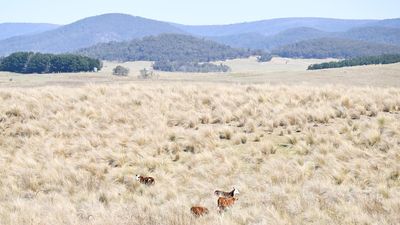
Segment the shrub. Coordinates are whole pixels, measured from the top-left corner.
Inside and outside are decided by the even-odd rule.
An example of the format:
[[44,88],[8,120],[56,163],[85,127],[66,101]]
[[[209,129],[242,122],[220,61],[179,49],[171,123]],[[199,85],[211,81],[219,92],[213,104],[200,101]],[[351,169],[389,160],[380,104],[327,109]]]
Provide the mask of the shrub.
[[156,78],[158,77],[154,72],[153,70],[149,70],[145,68],[141,70],[140,69],[140,73],[139,78],[143,79],[147,79]]
[[2,66],[2,62],[4,59],[4,57],[0,57],[0,71],[2,71],[1,64]]
[[113,69],[113,75],[120,76],[128,76],[129,72],[130,72],[128,68],[118,65],[118,66]]
[[271,61],[272,57],[273,56],[267,53],[265,53],[257,57],[257,61],[260,62],[267,62]]

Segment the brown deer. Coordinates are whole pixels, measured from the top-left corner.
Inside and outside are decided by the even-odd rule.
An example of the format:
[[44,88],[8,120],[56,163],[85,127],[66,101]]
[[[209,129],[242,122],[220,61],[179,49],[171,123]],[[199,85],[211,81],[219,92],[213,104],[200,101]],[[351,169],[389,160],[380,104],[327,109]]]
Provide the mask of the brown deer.
[[138,181],[143,184],[148,185],[154,185],[155,183],[155,179],[152,177],[145,177],[140,175],[136,175],[135,177],[137,181]]
[[219,197],[217,202],[219,211],[220,213],[225,210],[229,208],[234,205],[234,204],[238,199],[239,198],[231,197]]
[[190,208],[191,212],[193,215],[198,217],[203,216],[209,213],[209,210],[207,208],[200,206],[194,206]]

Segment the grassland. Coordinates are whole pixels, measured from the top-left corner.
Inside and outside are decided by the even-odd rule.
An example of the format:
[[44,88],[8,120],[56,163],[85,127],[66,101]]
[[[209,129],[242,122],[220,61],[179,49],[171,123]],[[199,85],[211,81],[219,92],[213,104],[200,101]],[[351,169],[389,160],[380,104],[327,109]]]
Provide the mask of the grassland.
[[[299,84],[312,85],[310,86],[332,84],[354,86],[395,87],[400,87],[400,64],[368,66],[363,66],[351,68],[344,68],[316,71],[306,71],[309,65],[323,62],[332,61],[332,59],[326,59],[322,60],[314,59],[297,59],[275,58],[270,62],[266,63],[258,63],[254,57],[249,59],[240,59],[223,62],[231,67],[232,71],[228,73],[209,73],[205,74],[157,72],[159,79],[151,83],[178,82],[191,83],[193,82],[247,84],[281,84],[288,85]],[[33,87],[54,85],[63,86],[80,86],[90,84],[121,84],[143,82],[143,80],[138,79],[139,70],[152,67],[150,62],[129,62],[121,64],[129,68],[131,72],[128,77],[118,77],[112,76],[112,70],[115,66],[120,64],[113,62],[105,62],[103,70],[97,73],[60,74],[36,75],[23,75],[0,72],[0,87]]]
[[[398,70],[398,66],[384,67],[377,76],[392,76],[392,87],[367,87],[350,79],[346,85],[326,85],[325,80],[302,84],[262,84],[245,82],[238,68],[224,78],[206,79],[209,75],[193,75],[191,83],[177,74],[162,74],[159,81],[138,82],[135,77],[121,78],[110,78],[103,74],[81,74],[80,78],[88,77],[86,81],[61,83],[72,75],[25,77],[12,74],[1,74],[13,77],[14,86],[0,87],[0,225],[27,224],[55,225],[60,224],[139,224],[143,225],[164,224],[179,225],[190,224],[398,224],[400,217],[400,89],[396,86],[397,78],[385,70]],[[236,205],[221,215],[216,210],[216,197],[212,195],[215,189],[229,190],[234,186],[241,191]],[[149,175],[156,179],[156,185],[149,187],[139,184],[133,178],[135,174]],[[189,210],[192,205],[201,205],[210,209],[210,214],[200,218],[193,217]],[[292,61],[301,64],[284,73],[304,73],[298,69],[307,63]],[[248,77],[257,76],[258,71],[251,72],[252,62],[248,61]],[[373,70],[378,66],[348,70]],[[277,64],[276,73],[283,73],[279,67],[284,65]],[[381,86],[390,86],[389,81],[384,80]],[[274,73],[265,72],[264,79]]]

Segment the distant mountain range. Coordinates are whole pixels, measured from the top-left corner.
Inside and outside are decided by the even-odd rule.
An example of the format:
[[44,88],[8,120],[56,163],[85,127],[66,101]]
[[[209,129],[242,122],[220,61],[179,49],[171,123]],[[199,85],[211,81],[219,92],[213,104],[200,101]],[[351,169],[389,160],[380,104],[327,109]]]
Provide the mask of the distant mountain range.
[[37,34],[14,37],[0,41],[0,55],[6,55],[18,51],[33,51],[53,53],[58,53],[74,51],[78,49],[88,47],[100,43],[104,43],[112,41],[124,41],[142,37],[164,33],[184,33],[182,30],[168,23],[122,14],[107,14],[104,15],[87,18],[68,25],[62,26],[58,28]]
[[59,25],[50,24],[26,23],[4,23],[0,24],[0,40],[6,39],[11,37],[25,35],[35,34],[55,29],[59,27]]
[[232,46],[232,47],[256,49],[269,50],[269,51],[279,47],[295,43],[302,41],[311,40],[319,38],[330,38],[347,39],[355,41],[359,41],[383,44],[392,45],[400,45],[400,28],[394,28],[381,26],[367,27],[361,27],[353,28],[343,32],[327,32],[312,28],[306,27],[292,28],[278,33],[274,35],[266,36],[256,33],[251,33],[223,36],[215,36],[207,37],[208,39]]
[[[149,36],[155,36],[168,33],[190,35],[207,39],[236,48],[259,49],[278,53],[283,49],[294,49],[293,44],[300,43],[297,47],[306,46],[313,46],[317,43],[323,45],[339,44],[340,42],[351,43],[357,46],[353,51],[360,51],[361,47],[368,48],[376,50],[380,48],[397,50],[396,46],[400,46],[400,19],[378,20],[349,20],[318,18],[285,18],[226,25],[192,26],[170,23],[122,14],[107,14],[83,19],[71,24],[62,26],[41,24],[31,24],[29,29],[21,24],[7,24],[8,29],[1,29],[6,24],[0,24],[0,57],[18,51],[34,51],[54,53],[73,52],[83,48],[87,48],[101,43],[116,42],[124,42]],[[372,54],[377,54],[382,51],[368,51]],[[332,56],[337,54],[332,52]]]
[[302,27],[307,27],[329,32],[341,32],[352,28],[366,26],[380,21],[373,20],[344,20],[338,19],[316,18],[283,18],[281,19],[274,19],[243,23],[224,25],[196,26],[191,26],[175,24],[178,28],[194,35],[205,36],[221,36],[234,35],[246,33],[257,33],[265,36],[274,35],[280,32],[290,29]]

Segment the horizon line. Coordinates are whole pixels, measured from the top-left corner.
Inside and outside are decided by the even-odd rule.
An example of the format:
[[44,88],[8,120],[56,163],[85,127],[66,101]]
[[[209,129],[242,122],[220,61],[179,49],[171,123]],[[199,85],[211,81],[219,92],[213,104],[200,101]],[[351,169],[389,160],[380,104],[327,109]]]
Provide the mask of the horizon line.
[[64,26],[67,25],[86,19],[100,16],[111,15],[123,15],[142,18],[156,21],[179,25],[190,26],[225,26],[230,25],[250,23],[266,21],[272,20],[295,19],[327,19],[337,20],[360,21],[376,21],[389,20],[400,19],[400,17],[391,18],[377,19],[349,19],[345,18],[323,17],[312,17],[307,16],[301,17],[297,16],[291,17],[282,17],[263,19],[247,21],[227,23],[215,24],[183,24],[185,23],[167,21],[140,16],[136,16],[131,14],[125,13],[101,13],[103,14],[92,15],[94,16],[89,16],[81,18],[69,23],[63,24],[48,22],[0,22],[0,24],[44,24]]

